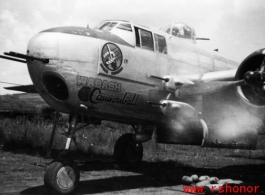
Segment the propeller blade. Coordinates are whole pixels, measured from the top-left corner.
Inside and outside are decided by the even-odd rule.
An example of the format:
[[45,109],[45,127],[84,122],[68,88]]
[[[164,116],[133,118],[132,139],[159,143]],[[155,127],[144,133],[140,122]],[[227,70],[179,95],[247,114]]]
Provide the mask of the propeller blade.
[[264,72],[265,68],[265,56],[261,65],[260,70],[262,72]]

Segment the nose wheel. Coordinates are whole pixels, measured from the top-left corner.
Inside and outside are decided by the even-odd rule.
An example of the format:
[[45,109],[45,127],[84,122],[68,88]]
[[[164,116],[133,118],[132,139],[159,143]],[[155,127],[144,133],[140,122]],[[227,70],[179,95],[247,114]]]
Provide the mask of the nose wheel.
[[52,190],[57,194],[71,194],[74,192],[78,185],[80,178],[80,173],[76,164],[74,161],[69,159],[70,158],[68,154],[71,142],[74,136],[77,120],[77,115],[71,115],[69,118],[69,125],[67,133],[68,133],[67,138],[65,149],[59,156],[59,158],[51,163],[48,167],[44,175],[44,185]]
[[72,194],[75,190],[78,185],[80,178],[80,173],[76,164],[72,161],[66,161],[62,162],[54,162],[50,164],[45,173],[44,178],[44,185],[50,188],[57,194]]
[[114,157],[116,161],[120,166],[125,168],[128,167],[134,167],[138,165],[142,160],[143,156],[143,148],[142,143],[138,143],[134,142],[133,138],[133,134],[125,134],[121,136],[117,141],[114,148]]

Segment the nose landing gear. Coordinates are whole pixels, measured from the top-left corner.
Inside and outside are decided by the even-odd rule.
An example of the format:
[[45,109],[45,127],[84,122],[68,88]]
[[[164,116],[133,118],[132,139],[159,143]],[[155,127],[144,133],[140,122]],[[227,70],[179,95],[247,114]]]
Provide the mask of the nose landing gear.
[[80,173],[77,166],[75,162],[69,158],[66,157],[68,157],[68,153],[72,139],[73,139],[76,127],[77,117],[77,115],[70,116],[68,132],[67,141],[65,148],[65,150],[60,154],[58,159],[53,161],[48,167],[45,172],[44,178],[44,182],[45,186],[53,190],[55,193],[60,194],[71,194],[74,192],[78,185],[80,178]]
[[[65,150],[60,154],[58,159],[54,160],[49,166],[46,171],[44,177],[44,182],[45,186],[51,189],[57,194],[72,194],[77,187],[80,179],[80,173],[76,164],[69,156],[69,151],[70,145],[75,133],[78,115],[71,115],[69,118],[69,124],[67,132],[67,140]],[[143,125],[138,126],[133,126],[135,134],[128,133],[121,136],[117,141],[114,148],[114,155],[115,159],[120,166],[126,168],[132,168],[137,166],[142,161],[143,155],[143,147],[142,142],[146,142],[150,140],[154,129],[148,129]]]
[[74,162],[69,160],[70,161],[56,161],[51,164],[50,164],[45,173],[44,180],[45,186],[46,186],[51,189],[55,192],[61,194],[71,194],[74,192],[78,185],[80,178],[80,174],[77,166]]

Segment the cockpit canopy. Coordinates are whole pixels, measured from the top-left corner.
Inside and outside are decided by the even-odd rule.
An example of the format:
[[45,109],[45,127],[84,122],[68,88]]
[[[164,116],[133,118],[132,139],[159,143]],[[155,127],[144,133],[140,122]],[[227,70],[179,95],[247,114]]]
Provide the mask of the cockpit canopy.
[[95,28],[96,30],[109,31],[114,34],[118,36],[127,42],[132,45],[135,45],[135,38],[133,33],[134,33],[132,25],[129,21],[119,20],[109,21],[111,20],[107,20],[100,22]]
[[196,40],[196,35],[194,29],[183,23],[175,23],[173,24],[164,26],[160,28],[160,30],[169,34],[173,36],[187,39]]
[[128,31],[132,31],[132,29],[131,24],[127,21],[102,21],[102,22],[98,24],[95,28],[96,29],[110,31],[116,27],[118,29],[126,30]]

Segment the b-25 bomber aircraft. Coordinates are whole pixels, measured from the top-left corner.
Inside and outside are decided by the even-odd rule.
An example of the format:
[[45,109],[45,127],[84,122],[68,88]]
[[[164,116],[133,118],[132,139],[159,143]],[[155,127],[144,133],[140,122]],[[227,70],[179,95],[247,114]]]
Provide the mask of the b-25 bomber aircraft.
[[[151,140],[153,134],[156,134],[156,143],[196,145],[207,147],[225,147],[250,149],[255,148],[257,140],[257,133],[249,132],[243,132],[231,140],[223,140],[210,134],[215,131],[207,121],[207,106],[212,105],[211,115],[215,114],[214,106],[219,105],[223,97],[236,101],[240,100],[241,104],[251,113],[262,120],[264,116],[265,104],[264,49],[253,52],[240,64],[235,61],[225,57],[215,51],[207,51],[199,47],[196,43],[197,38],[194,29],[183,23],[176,23],[164,26],[159,30],[153,29],[127,21],[119,20],[107,20],[102,22],[93,29],[80,27],[60,27],[48,29],[38,33],[29,41],[26,55],[10,51],[0,58],[26,63],[33,85],[10,87],[8,89],[34,93],[38,93],[49,105],[58,111],[70,114],[67,135],[64,154],[68,151],[75,132],[77,123],[99,124],[101,120],[108,120],[132,125],[135,133],[122,135],[116,142],[114,150],[114,157],[121,166],[133,166],[141,162],[143,155],[143,148],[142,143]],[[44,181],[46,185],[50,187],[58,193],[65,194],[73,193],[78,184],[80,175],[76,164],[65,155],[61,156],[52,162],[45,172]],[[208,97],[212,97],[213,102],[209,101]]]

